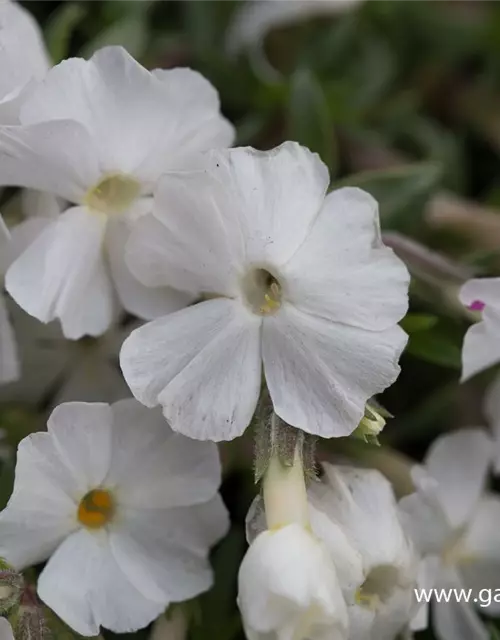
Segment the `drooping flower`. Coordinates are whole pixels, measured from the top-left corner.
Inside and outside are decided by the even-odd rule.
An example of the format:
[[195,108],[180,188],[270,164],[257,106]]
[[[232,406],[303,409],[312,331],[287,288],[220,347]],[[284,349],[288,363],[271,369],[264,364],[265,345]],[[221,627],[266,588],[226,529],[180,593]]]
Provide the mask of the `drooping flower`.
[[462,353],[462,382],[500,361],[500,278],[483,278],[469,280],[462,288],[460,292],[460,300],[468,309],[482,315],[480,321],[472,325],[468,330],[465,336]]
[[[391,485],[379,471],[323,463],[324,475],[319,483],[311,483],[308,492],[312,527],[315,534],[326,542],[328,538],[328,532],[333,523],[339,527],[349,542],[359,552],[362,562],[362,578],[353,601],[349,602],[350,637],[359,640],[392,640],[408,625],[416,610],[414,592],[417,583],[418,563],[415,551],[399,520],[397,505]],[[332,554],[335,547],[332,543]]]
[[296,450],[294,463],[287,467],[274,455],[264,478],[265,516],[254,507],[253,522],[249,522],[251,543],[240,567],[238,582],[238,604],[241,611],[246,636],[250,640],[346,640],[349,636],[347,608],[344,593],[353,595],[356,585],[361,579],[360,557],[335,524],[323,528],[323,539],[316,535],[314,521],[310,520],[302,463]]
[[49,559],[38,580],[38,596],[80,635],[98,635],[100,625],[121,633],[145,626],[159,615],[168,604],[196,596],[210,587],[213,578],[207,557],[209,547],[224,535],[228,525],[227,513],[217,492],[220,481],[220,466],[215,444],[196,442],[175,434],[166,427],[160,412],[147,410],[131,398],[111,405],[104,404],[66,403],[56,408],[49,419],[47,433],[36,433],[23,440],[19,446],[13,494],[6,508],[0,515],[0,555],[18,569]]
[[400,372],[397,362],[407,338],[397,323],[407,309],[408,272],[401,261],[381,242],[377,204],[370,195],[358,189],[340,189],[325,196],[329,181],[328,171],[317,155],[291,141],[267,153],[247,148],[208,152],[203,170],[163,177],[156,196],[154,215],[138,221],[127,247],[128,264],[139,279],[149,286],[170,285],[209,299],[139,328],[125,342],[120,356],[123,373],[134,395],[146,406],[162,405],[164,414],[174,429],[197,439],[229,440],[241,434],[251,420],[260,393],[262,366],[276,413],[288,424],[325,437],[349,435],[363,418],[366,400],[392,383]]
[[23,186],[47,192],[76,205],[57,217],[34,217],[13,230],[16,258],[6,274],[6,289],[24,310],[44,322],[60,318],[65,337],[75,339],[88,335],[96,336],[105,332],[112,322],[116,295],[124,308],[140,317],[150,319],[184,306],[190,298],[176,290],[146,288],[134,278],[124,263],[124,246],[132,224],[150,211],[152,194],[159,176],[166,170],[192,168],[200,151],[231,144],[233,128],[220,114],[217,91],[199,73],[188,69],[146,71],[119,46],[100,49],[90,60],[69,59],[52,68],[22,104],[19,116],[21,127],[0,127],[0,184]]
[[278,27],[284,27],[315,16],[336,15],[351,10],[363,0],[296,0],[292,1],[284,0],[254,0],[243,3],[236,13],[227,33],[227,43],[229,51],[235,53],[250,46],[260,45],[266,34]]
[[[433,564],[433,587],[437,589],[471,589],[475,597],[484,589],[497,589],[500,572],[500,540],[498,534],[500,523],[500,499],[484,491],[487,471],[491,462],[491,440],[485,432],[475,429],[465,429],[439,437],[431,446],[422,467],[415,467],[412,474],[417,492],[402,499],[400,505],[406,525],[425,561]],[[449,602],[432,600],[432,621],[437,636],[442,640],[487,640],[490,636],[474,607],[474,602],[452,597]],[[481,613],[496,615],[500,613],[499,604],[493,601],[487,606],[481,606]]]
[[[18,379],[20,372],[19,360],[17,352],[17,348],[13,331],[10,321],[5,300],[2,292],[0,292],[0,384],[8,383]],[[3,279],[8,261],[8,256],[10,249],[10,235],[3,221],[3,219],[0,215],[0,278]]]
[[49,61],[39,26],[29,12],[16,2],[1,0],[0,5],[0,124],[17,124],[20,107],[32,88],[35,81],[43,78],[49,68]]

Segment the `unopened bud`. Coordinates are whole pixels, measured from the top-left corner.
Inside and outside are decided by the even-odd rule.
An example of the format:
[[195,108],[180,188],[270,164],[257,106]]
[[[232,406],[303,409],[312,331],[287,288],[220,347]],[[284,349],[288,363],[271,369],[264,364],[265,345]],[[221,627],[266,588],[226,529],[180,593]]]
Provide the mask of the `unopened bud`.
[[391,415],[382,407],[371,402],[366,404],[365,410],[365,414],[355,431],[352,433],[353,437],[360,439],[370,444],[379,445],[378,436],[382,431],[385,426],[387,417]]

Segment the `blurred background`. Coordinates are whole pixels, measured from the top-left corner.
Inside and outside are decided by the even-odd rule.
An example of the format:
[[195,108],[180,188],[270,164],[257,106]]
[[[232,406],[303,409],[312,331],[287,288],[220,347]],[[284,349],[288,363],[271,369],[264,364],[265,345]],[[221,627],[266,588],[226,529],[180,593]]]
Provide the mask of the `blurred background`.
[[[398,494],[408,492],[408,461],[421,458],[431,441],[440,433],[463,426],[484,424],[480,402],[491,371],[459,386],[462,338],[473,317],[457,300],[458,288],[471,275],[500,275],[500,3],[483,1],[275,0],[270,2],[142,0],[46,1],[21,2],[40,22],[53,63],[72,55],[87,57],[103,45],[121,44],[147,68],[189,66],[205,74],[219,91],[223,112],[237,127],[237,144],[268,149],[288,139],[297,140],[318,152],[331,169],[332,185],[359,185],[379,199],[384,239],[405,260],[412,274],[411,311],[403,323],[410,336],[398,382],[378,400],[393,415],[381,437],[381,449],[353,440],[322,443],[319,456],[348,455],[380,468],[393,480]],[[256,491],[252,469],[252,434],[222,447],[225,472],[223,493],[235,523],[229,535],[215,551],[216,587],[188,609],[193,620],[191,640],[241,640],[243,636],[235,602],[237,569],[245,549],[244,518]],[[66,371],[93,348],[91,340],[65,350],[65,364],[43,394],[2,388],[0,410],[7,441],[12,446],[33,429],[57,396]],[[12,465],[5,463],[0,481],[0,499],[4,504],[11,490]],[[28,330],[40,353],[49,344]],[[33,360],[35,374],[44,377],[45,365]],[[116,353],[111,349],[109,366],[117,373]],[[432,639],[431,631],[418,635],[418,640]],[[148,630],[135,634],[136,638],[148,637]],[[492,626],[492,638],[500,638]]]

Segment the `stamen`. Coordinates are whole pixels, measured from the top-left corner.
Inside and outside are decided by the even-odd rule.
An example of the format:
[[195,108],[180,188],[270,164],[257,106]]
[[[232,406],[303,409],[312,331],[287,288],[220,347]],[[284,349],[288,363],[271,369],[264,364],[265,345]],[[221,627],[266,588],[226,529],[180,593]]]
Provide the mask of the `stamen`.
[[130,176],[119,174],[112,174],[104,177],[94,186],[88,192],[84,199],[84,204],[92,210],[98,211],[109,215],[117,213],[122,213],[131,206],[134,201],[140,194],[140,186],[139,182]]
[[86,527],[92,529],[97,529],[102,527],[109,523],[113,516],[115,511],[115,503],[112,495],[108,490],[102,489],[94,489],[87,493],[80,502],[77,515],[79,522]]
[[242,287],[244,296],[248,304],[254,313],[261,315],[271,315],[277,312],[281,308],[282,292],[282,288],[277,278],[267,270],[262,268],[257,268],[249,271],[242,281]]

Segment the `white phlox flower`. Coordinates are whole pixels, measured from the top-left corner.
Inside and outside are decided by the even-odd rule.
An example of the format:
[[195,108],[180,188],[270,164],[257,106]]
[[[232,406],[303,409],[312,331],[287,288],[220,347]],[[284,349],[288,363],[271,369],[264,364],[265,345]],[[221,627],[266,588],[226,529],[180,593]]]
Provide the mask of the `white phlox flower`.
[[15,640],[11,626],[7,619],[3,617],[0,617],[0,640]]
[[332,555],[336,553],[335,539],[331,539],[329,534],[333,524],[339,527],[349,542],[360,554],[362,566],[362,576],[353,598],[348,601],[349,605],[350,638],[354,640],[392,640],[405,628],[416,611],[414,589],[417,585],[418,559],[412,543],[404,531],[398,515],[397,505],[391,485],[379,471],[324,463],[321,482],[311,483],[308,492],[312,528],[315,534],[328,545]]
[[347,607],[341,584],[353,595],[356,583],[361,579],[360,558],[336,526],[329,527],[327,543],[315,535],[310,522],[302,466],[296,462],[292,468],[282,466],[274,458],[264,481],[265,523],[248,523],[261,532],[253,539],[240,567],[238,582],[238,604],[241,611],[245,633],[249,640],[347,640],[349,636]]
[[42,79],[49,68],[49,61],[43,40],[41,31],[36,21],[29,12],[16,2],[1,0],[0,5],[0,124],[14,124],[18,122],[20,108],[36,81]]
[[[18,379],[20,374],[20,367],[15,338],[9,317],[6,302],[2,291],[0,291],[0,384],[8,383]],[[3,280],[8,263],[11,246],[10,248],[11,239],[10,234],[0,214],[0,279]]]
[[17,570],[49,559],[38,580],[38,596],[65,622],[81,635],[98,635],[100,626],[119,632],[131,631],[145,626],[160,615],[168,604],[192,598],[212,586],[212,574],[207,555],[210,547],[225,534],[229,524],[226,510],[217,492],[220,482],[220,466],[216,446],[212,443],[199,443],[175,434],[167,428],[160,411],[149,411],[131,398],[112,404],[65,403],[57,407],[48,420],[48,433],[35,433],[24,439],[19,446],[13,494],[6,508],[0,515],[0,555]]
[[124,308],[139,317],[150,319],[180,308],[189,302],[190,297],[176,290],[146,288],[132,276],[125,264],[123,254],[130,227],[151,209],[151,196],[160,175],[166,171],[194,166],[200,151],[231,144],[234,128],[220,115],[218,94],[209,82],[196,72],[189,69],[147,71],[119,46],[100,49],[89,61],[76,58],[67,60],[52,68],[21,105],[20,126],[0,127],[0,183],[41,190],[75,204],[60,215],[34,216],[12,231],[16,258],[6,274],[6,289],[23,309],[43,322],[59,318],[66,338],[77,339],[85,335],[100,336],[110,325],[114,316],[116,296]]
[[328,171],[317,155],[296,143],[288,142],[271,151],[261,152],[246,148],[207,152],[203,170],[165,176],[160,182],[155,199],[154,215],[137,221],[127,247],[127,259],[132,271],[148,286],[169,285],[207,299],[195,305],[149,323],[133,332],[124,344],[120,357],[123,374],[134,395],[147,407],[160,404],[173,429],[199,439],[228,440],[240,435],[253,417],[260,391],[263,370],[275,411],[286,423],[323,437],[342,436],[352,432],[363,418],[366,400],[391,384],[399,373],[398,359],[408,337],[397,324],[407,309],[408,272],[402,262],[381,242],[377,204],[369,194],[354,188],[339,189],[325,196],[329,181]]
[[0,386],[0,402],[15,403],[37,407],[43,406],[51,408],[63,402],[78,400],[88,402],[112,402],[131,396],[119,368],[118,355],[123,340],[137,323],[115,324],[104,334],[95,338],[88,338],[72,341],[65,339],[58,322],[43,324],[27,314],[14,303],[9,300],[8,308],[11,321],[18,344],[20,364],[22,373],[20,380]]
[[351,10],[363,0],[254,0],[242,3],[236,12],[227,34],[227,47],[230,52],[235,53],[248,47],[260,45],[267,34],[277,27],[285,27],[309,18],[319,16],[337,15]]
[[[498,497],[484,492],[485,482],[491,461],[491,438],[480,429],[464,429],[439,437],[431,446],[422,467],[414,467],[412,475],[417,492],[400,500],[401,512],[407,527],[432,574],[432,587],[439,589],[471,589],[475,598],[483,589],[497,590],[500,571],[500,501]],[[488,640],[491,636],[476,611],[474,602],[451,598],[449,602],[432,600],[432,625],[439,640]],[[500,604],[492,599],[491,604],[481,606],[480,612],[491,615],[500,615]]]
[[188,631],[188,626],[186,616],[180,607],[174,607],[172,612],[168,611],[165,615],[161,615],[154,624],[148,640],[186,640]]
[[462,352],[462,382],[497,363],[500,362],[500,278],[482,278],[480,279],[473,279],[465,283],[460,292],[460,300],[469,310],[480,314],[480,320],[469,328],[465,336]]

